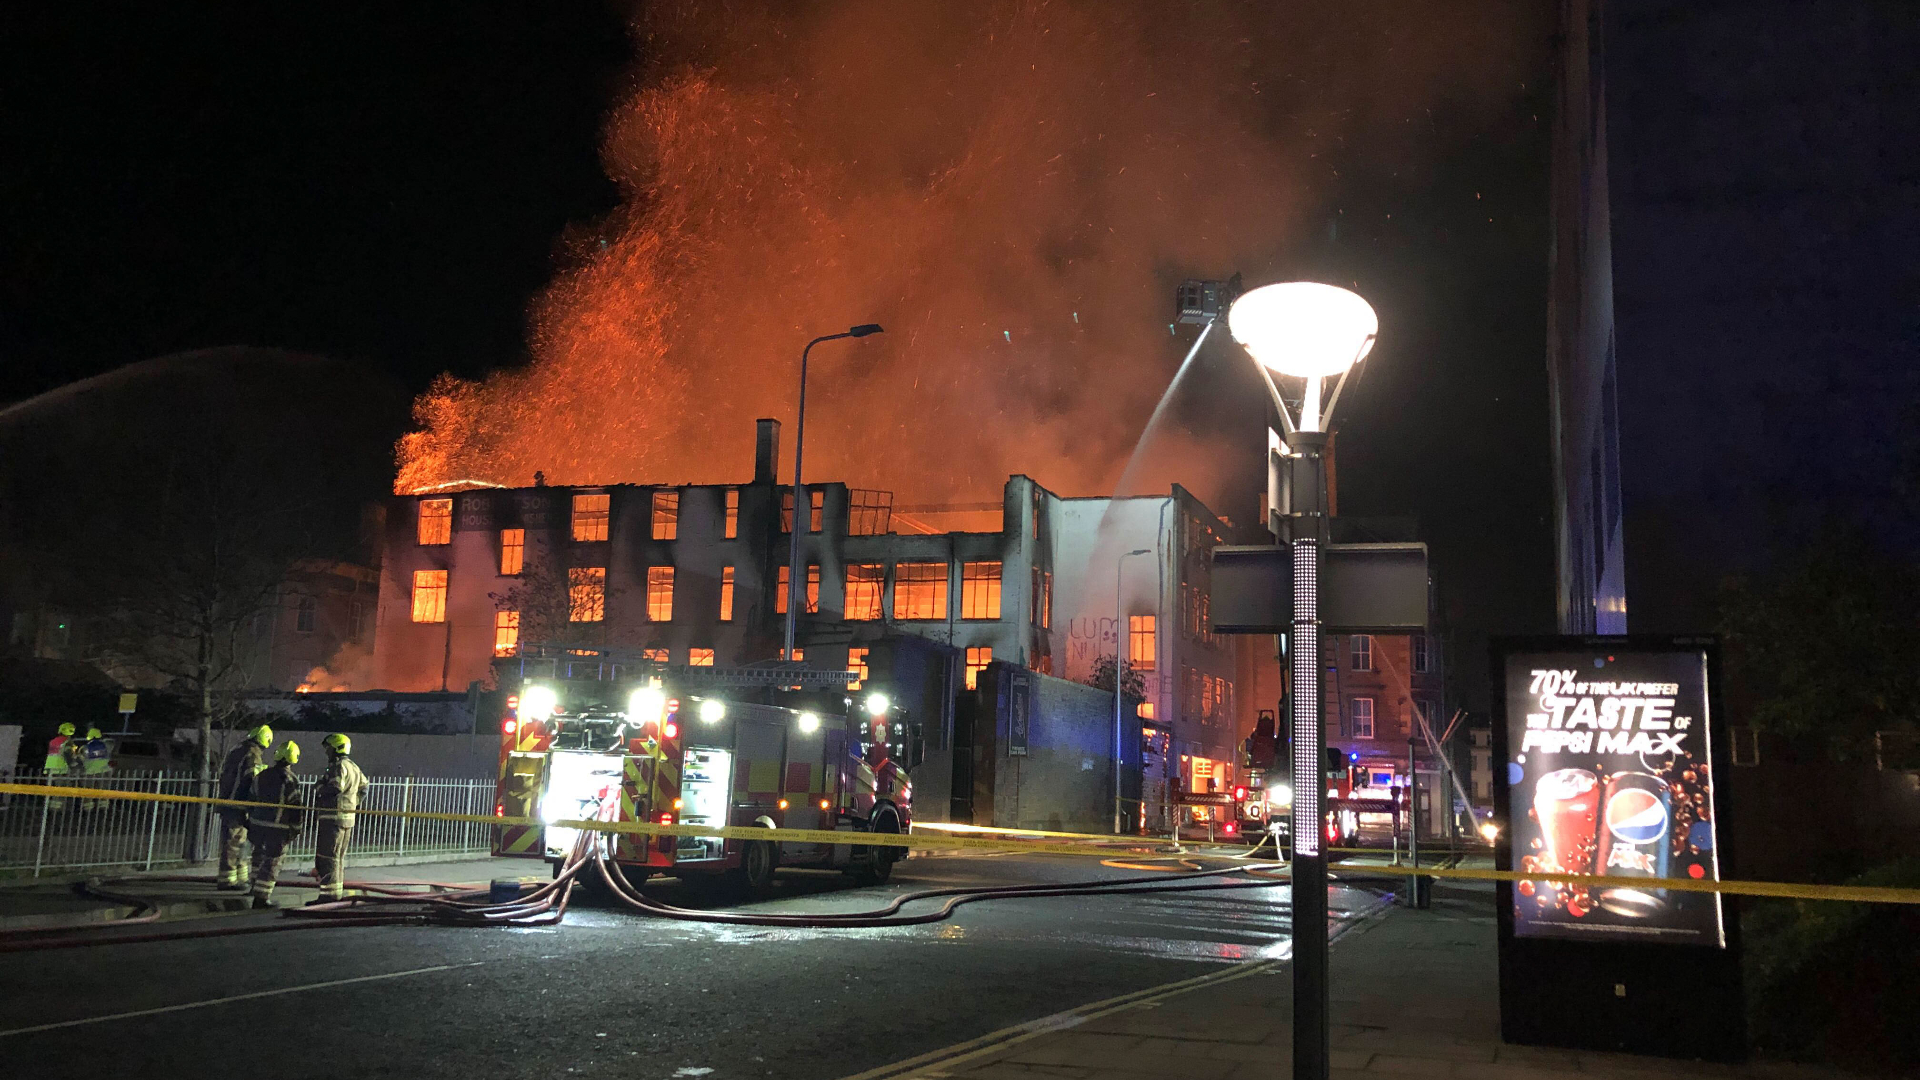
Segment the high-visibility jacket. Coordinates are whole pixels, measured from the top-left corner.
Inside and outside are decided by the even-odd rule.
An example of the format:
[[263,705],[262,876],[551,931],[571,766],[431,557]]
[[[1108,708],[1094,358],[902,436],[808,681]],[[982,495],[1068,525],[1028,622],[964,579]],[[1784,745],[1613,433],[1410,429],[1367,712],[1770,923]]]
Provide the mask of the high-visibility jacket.
[[230,752],[223,761],[219,779],[218,798],[249,802],[253,797],[255,777],[266,768],[268,764],[265,749],[257,742],[250,738]]
[[103,739],[88,740],[81,748],[80,754],[83,765],[83,772],[87,775],[101,775],[110,772],[112,767],[111,756],[113,747]]
[[299,781],[288,763],[280,762],[253,777],[252,801],[276,804],[272,806],[258,806],[247,808],[250,828],[283,830],[289,833],[298,829],[303,819],[301,790]]
[[69,740],[69,736],[57,735],[49,741],[45,761],[45,771],[51,775],[64,775],[70,771],[66,754],[66,746]]
[[319,819],[323,821],[332,820],[342,829],[352,829],[356,821],[355,811],[368,782],[364,773],[348,755],[337,755],[332,758],[327,771],[316,786],[314,804]]

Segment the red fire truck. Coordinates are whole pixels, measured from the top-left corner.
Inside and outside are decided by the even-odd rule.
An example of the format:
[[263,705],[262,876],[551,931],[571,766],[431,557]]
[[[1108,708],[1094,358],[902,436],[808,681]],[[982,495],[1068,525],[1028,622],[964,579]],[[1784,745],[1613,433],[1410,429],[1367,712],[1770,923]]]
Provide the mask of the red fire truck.
[[[733,669],[670,667],[612,651],[529,646],[495,666],[510,703],[502,724],[497,797],[500,814],[543,821],[590,820],[820,830],[849,833],[905,833],[912,822],[905,725],[882,693],[868,692],[844,715],[749,701],[769,687],[844,687],[851,674],[800,669],[792,664]],[[609,854],[634,878],[666,873],[693,882],[728,876],[757,894],[770,888],[776,866],[836,867],[867,883],[885,882],[904,848],[615,833]],[[578,835],[570,828],[546,825],[496,827],[495,855],[545,858],[557,868],[572,850]]]

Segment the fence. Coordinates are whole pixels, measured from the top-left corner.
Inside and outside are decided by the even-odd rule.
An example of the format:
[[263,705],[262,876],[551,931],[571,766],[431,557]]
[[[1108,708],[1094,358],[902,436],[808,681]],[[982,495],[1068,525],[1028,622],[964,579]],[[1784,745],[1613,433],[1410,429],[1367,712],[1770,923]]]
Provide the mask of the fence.
[[[217,856],[216,818],[198,805],[116,799],[54,799],[15,795],[0,797],[0,875],[17,876],[99,869],[150,869],[186,865],[189,841],[197,830],[201,859]],[[490,825],[362,815],[357,820],[350,854],[363,857],[469,853],[482,854],[490,849]],[[375,777],[363,794],[359,808],[491,816],[494,810],[495,781]],[[169,772],[124,772],[102,777],[56,776],[55,784],[184,796],[200,794],[193,774]],[[311,816],[287,852],[295,860],[312,857],[315,824]],[[10,780],[22,784],[46,783],[45,771],[21,769]],[[302,781],[307,804],[311,806],[314,777]]]

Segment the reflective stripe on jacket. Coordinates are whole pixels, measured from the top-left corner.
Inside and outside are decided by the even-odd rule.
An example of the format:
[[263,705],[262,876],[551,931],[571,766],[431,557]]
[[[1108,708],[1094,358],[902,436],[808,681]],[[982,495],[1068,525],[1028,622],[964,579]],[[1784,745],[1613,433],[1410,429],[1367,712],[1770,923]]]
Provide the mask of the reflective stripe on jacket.
[[258,806],[247,808],[250,827],[296,830],[302,822],[302,794],[299,781],[288,764],[279,763],[255,776],[253,782],[252,801],[277,804],[273,806]]
[[80,750],[84,773],[88,775],[97,775],[111,772],[111,764],[112,746],[102,739],[96,739],[87,741]]
[[218,798],[249,802],[252,798],[255,778],[267,765],[264,748],[250,738],[230,752],[224,760],[219,777]]
[[335,820],[342,829],[354,828],[356,820],[355,811],[368,782],[364,773],[349,756],[334,756],[315,791],[315,808],[321,820]]

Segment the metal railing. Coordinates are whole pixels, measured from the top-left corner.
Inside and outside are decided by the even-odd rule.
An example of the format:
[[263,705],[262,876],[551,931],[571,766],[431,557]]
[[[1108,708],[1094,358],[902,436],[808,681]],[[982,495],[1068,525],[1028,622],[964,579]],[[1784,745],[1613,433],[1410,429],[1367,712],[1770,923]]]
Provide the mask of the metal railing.
[[[218,857],[217,816],[194,804],[122,799],[49,798],[26,795],[0,795],[0,876],[28,876],[107,868],[148,870],[190,864],[190,847],[203,860]],[[490,825],[361,814],[357,819],[349,854],[366,858],[489,852]],[[401,777],[372,777],[359,805],[361,810],[387,810],[491,816],[494,810],[495,781]],[[176,772],[121,772],[103,776],[55,775],[54,785],[183,796],[200,794],[194,775]],[[293,861],[313,857],[315,824],[312,813],[287,852]],[[44,770],[21,769],[8,778],[15,784],[48,783]],[[305,777],[301,786],[310,807],[315,777]]]

